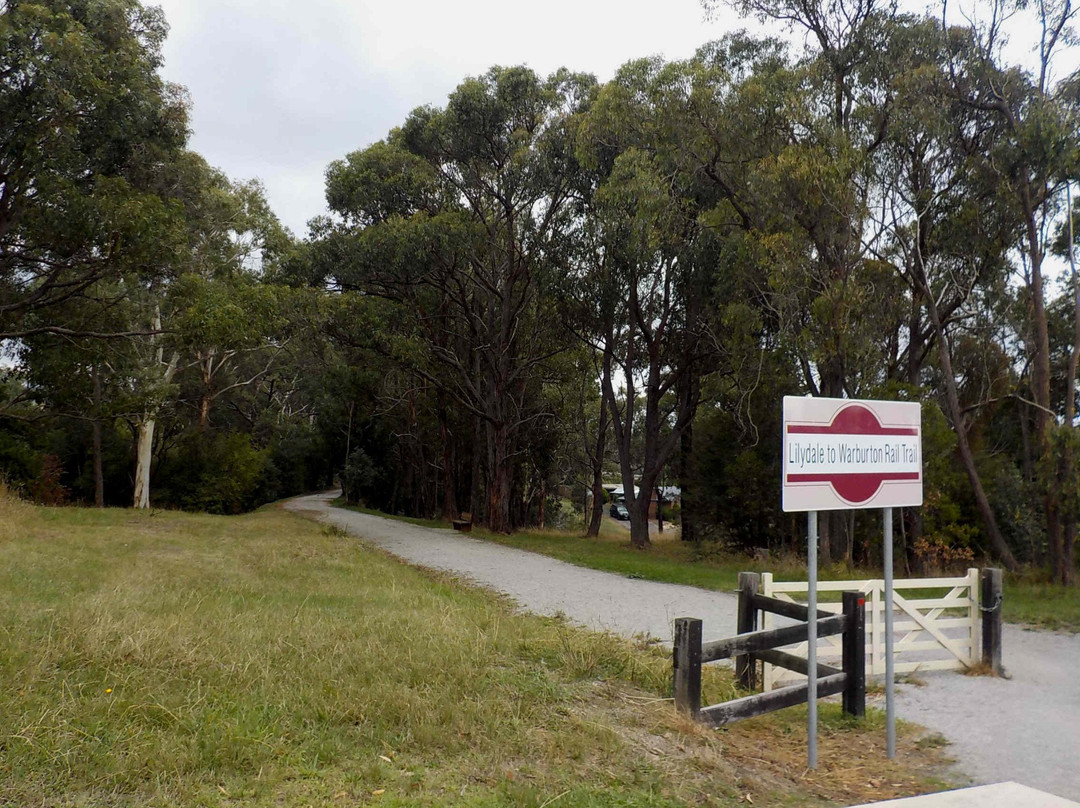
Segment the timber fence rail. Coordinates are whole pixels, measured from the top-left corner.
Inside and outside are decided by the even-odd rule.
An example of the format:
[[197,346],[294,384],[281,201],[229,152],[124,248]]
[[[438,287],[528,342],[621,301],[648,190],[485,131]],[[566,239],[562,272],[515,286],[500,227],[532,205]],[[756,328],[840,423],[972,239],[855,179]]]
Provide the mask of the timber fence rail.
[[[701,706],[701,665],[734,657],[736,674],[742,687],[753,690],[757,685],[757,662],[764,662],[807,674],[808,661],[778,649],[807,639],[809,608],[793,602],[766,597],[759,593],[760,577],[755,573],[741,573],[739,581],[738,636],[709,642],[702,642],[702,621],[695,618],[680,618],[675,621],[675,638],[673,658],[675,703],[677,707],[709,726],[719,726],[808,701],[808,687],[805,683],[753,695],[706,707]],[[819,698],[843,693],[844,711],[857,717],[865,714],[865,599],[859,592],[844,592],[843,609],[839,615],[819,610],[816,616],[818,637],[842,636],[842,668],[817,664],[817,692]],[[759,612],[776,614],[802,622],[779,628],[757,630]]]
[[[938,670],[962,670],[983,664],[997,674],[1001,674],[1001,619],[1002,585],[1001,569],[972,569],[961,577],[902,579],[894,581],[894,625],[895,671],[900,674]],[[865,597],[867,614],[867,675],[885,674],[884,583],[881,579],[864,580],[818,582],[818,592],[858,591]],[[793,597],[806,597],[806,581],[779,582],[767,571],[761,575],[761,593],[767,597],[795,604]],[[767,690],[797,681],[783,670],[801,673],[790,666],[778,666],[764,656],[763,687]],[[834,638],[818,644],[817,659],[835,663],[843,654],[842,644]],[[835,614],[840,610],[840,604],[819,602],[819,612]],[[791,617],[780,610],[768,610],[763,627],[772,628],[772,614]],[[804,639],[789,653],[806,658],[806,643]]]

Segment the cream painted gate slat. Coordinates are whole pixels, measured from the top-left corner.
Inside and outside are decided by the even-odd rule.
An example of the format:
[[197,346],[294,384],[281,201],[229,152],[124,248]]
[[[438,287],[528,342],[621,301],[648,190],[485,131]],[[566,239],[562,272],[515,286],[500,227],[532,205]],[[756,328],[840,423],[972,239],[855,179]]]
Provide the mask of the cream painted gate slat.
[[[977,664],[980,649],[979,570],[971,568],[964,577],[904,579],[894,581],[894,637],[895,667],[896,673],[949,669],[960,669]],[[868,615],[867,626],[867,675],[885,674],[884,599],[884,581],[879,579],[856,581],[836,581],[818,582],[818,592],[860,591],[866,598]],[[764,596],[795,602],[793,595],[800,595],[804,604],[807,591],[807,582],[777,582],[771,572],[761,575],[761,591]],[[838,637],[819,639],[818,660],[824,664],[839,665],[842,658],[842,645]],[[763,681],[765,689],[770,690],[782,681],[786,683],[803,678],[786,670],[765,664]],[[842,606],[837,602],[821,602],[819,597],[819,609],[838,614]],[[789,647],[788,652],[806,658],[807,643],[803,642]],[[764,612],[763,629],[776,628],[777,617]],[[919,595],[919,590],[948,589],[946,596]]]

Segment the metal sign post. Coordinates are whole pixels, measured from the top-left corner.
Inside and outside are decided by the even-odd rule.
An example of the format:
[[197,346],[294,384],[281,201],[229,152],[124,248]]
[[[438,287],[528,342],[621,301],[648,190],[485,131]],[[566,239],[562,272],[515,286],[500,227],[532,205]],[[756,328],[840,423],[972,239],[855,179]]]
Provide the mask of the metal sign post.
[[807,674],[808,714],[808,768],[814,771],[817,767],[817,590],[818,513],[812,510],[808,515],[808,548],[807,552],[808,576],[808,650],[807,654],[808,670]]
[[813,770],[817,765],[817,627],[818,511],[882,508],[884,512],[884,541],[887,749],[889,758],[895,758],[893,585],[892,508],[922,505],[921,405],[913,402],[868,401],[786,396],[783,405],[783,460],[782,505],[784,512],[808,512],[807,572],[808,576],[808,766]]
[[893,624],[893,527],[892,508],[887,507],[883,509],[884,532],[883,559],[884,573],[884,606],[886,680],[885,684],[886,696],[886,740],[887,758],[894,759],[896,755],[896,738],[894,692],[894,647]]

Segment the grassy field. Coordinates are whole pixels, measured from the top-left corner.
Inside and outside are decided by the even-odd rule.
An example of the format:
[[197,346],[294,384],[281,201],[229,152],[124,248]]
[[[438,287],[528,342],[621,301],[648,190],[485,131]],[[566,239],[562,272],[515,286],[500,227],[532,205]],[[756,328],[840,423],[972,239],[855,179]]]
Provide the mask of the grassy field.
[[[900,765],[885,762],[879,715],[853,726],[830,704],[822,712],[821,769],[804,772],[804,713],[796,709],[710,733],[675,715],[667,696],[670,662],[664,652],[570,627],[560,621],[520,615],[492,594],[402,565],[346,536],[275,509],[240,517],[37,508],[0,496],[0,631],[4,649],[0,690],[0,804],[64,806],[343,806],[347,805],[582,806],[773,805],[847,804],[927,790],[941,761],[936,742],[903,728]],[[712,670],[705,695],[715,701],[733,692],[727,672]]]

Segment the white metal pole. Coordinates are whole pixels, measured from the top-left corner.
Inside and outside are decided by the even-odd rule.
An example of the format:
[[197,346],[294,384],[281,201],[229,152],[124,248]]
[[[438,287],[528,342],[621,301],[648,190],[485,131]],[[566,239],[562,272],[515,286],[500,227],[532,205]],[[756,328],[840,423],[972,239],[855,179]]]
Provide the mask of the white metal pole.
[[894,701],[894,643],[893,620],[893,530],[892,507],[885,507],[883,511],[884,533],[883,559],[884,563],[884,592],[886,687],[887,757],[894,760],[896,754],[895,706]]
[[818,512],[812,510],[808,515],[808,649],[807,653],[808,669],[808,769],[815,770],[817,766],[817,589]]

